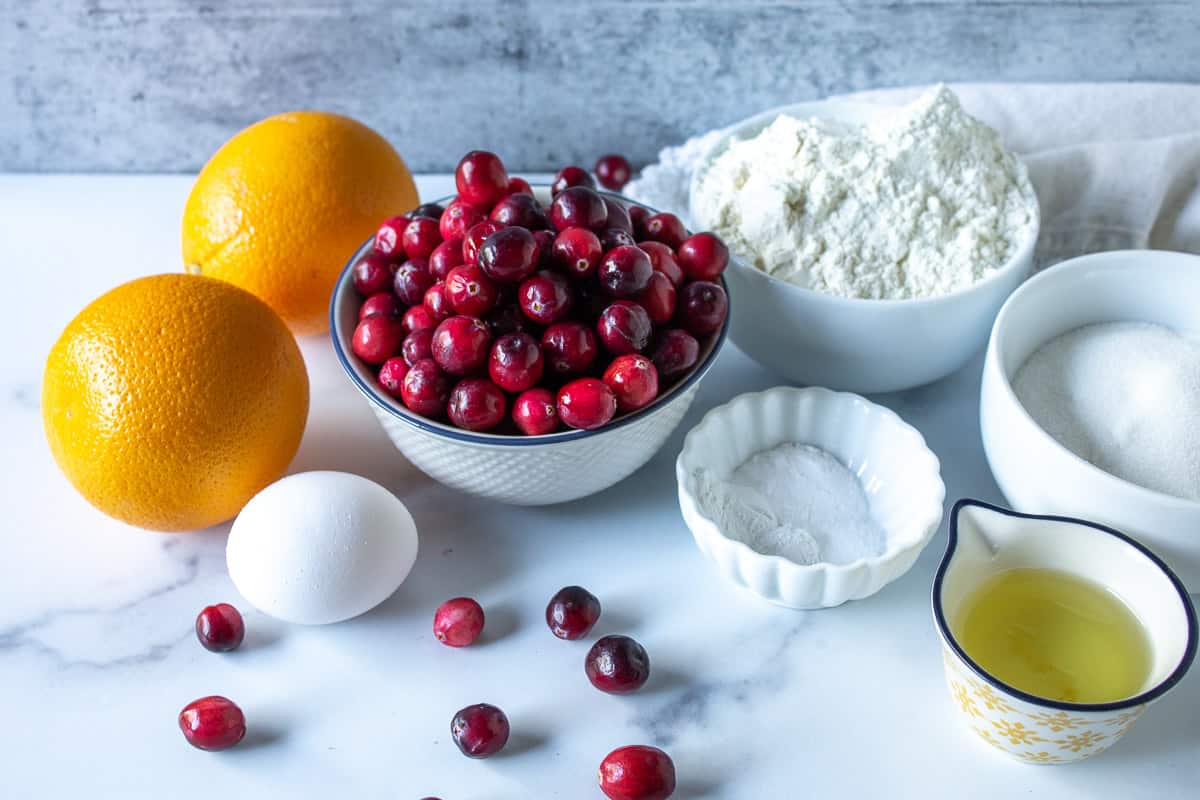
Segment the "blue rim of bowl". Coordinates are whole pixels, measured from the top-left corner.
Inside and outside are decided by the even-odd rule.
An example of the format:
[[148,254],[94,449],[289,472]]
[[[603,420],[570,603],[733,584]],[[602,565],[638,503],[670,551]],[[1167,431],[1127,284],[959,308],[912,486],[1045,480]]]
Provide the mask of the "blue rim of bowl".
[[[336,280],[329,304],[330,336],[335,354],[344,371],[362,394],[396,418],[422,431],[459,442],[479,445],[524,447],[555,444],[578,440],[612,431],[649,416],[677,399],[707,374],[726,341],[733,312],[727,284],[723,275],[718,278],[727,298],[726,317],[707,354],[685,378],[674,384],[648,406],[617,418],[603,427],[591,430],[569,430],[534,436],[511,434],[475,433],[422,417],[400,407],[389,398],[384,398],[377,388],[364,381],[355,369],[339,338],[337,323],[337,300],[346,289],[353,266],[374,242],[370,237],[353,253]],[[599,191],[602,196],[611,197],[624,203],[642,205],[653,213],[659,213],[655,209],[615,193]],[[453,200],[457,195],[448,195],[428,202],[442,204]],[[549,188],[544,183],[532,188]]]
[[[1189,669],[1197,653],[1198,641],[1196,612],[1186,588],[1166,564],[1145,546],[1124,533],[1096,522],[1070,516],[1026,514],[970,498],[957,500],[951,511],[947,547],[934,577],[931,600],[936,623],[944,641],[977,676],[993,686],[1028,703],[1058,710],[1077,712],[1104,712],[1128,709],[1148,703],[1160,697],[1180,682]],[[1186,646],[1178,664],[1169,675],[1149,690],[1125,699],[1101,703],[1071,703],[1037,696],[1011,686],[985,670],[966,653],[951,630],[942,607],[941,596],[945,574],[958,543],[958,517],[961,510],[971,505],[1015,518],[1077,524],[1109,534],[1137,550],[1161,571],[1171,583],[1179,596],[1188,626]]]

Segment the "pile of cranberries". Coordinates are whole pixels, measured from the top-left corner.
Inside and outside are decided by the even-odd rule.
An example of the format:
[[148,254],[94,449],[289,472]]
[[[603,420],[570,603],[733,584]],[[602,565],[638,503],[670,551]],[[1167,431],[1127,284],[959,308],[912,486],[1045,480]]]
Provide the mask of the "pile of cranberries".
[[[358,358],[375,369],[379,385],[413,412],[469,430],[541,436],[565,427],[591,430],[647,405],[696,366],[702,347],[723,327],[729,302],[719,279],[729,259],[726,245],[712,233],[689,234],[675,214],[659,213],[597,191],[591,174],[572,165],[556,173],[549,208],[537,202],[527,181],[511,176],[495,153],[474,150],[461,159],[455,174],[458,195],[445,206],[429,204],[385,221],[376,232],[372,249],[352,267],[353,284],[362,301],[351,345]],[[622,185],[629,175],[628,163],[618,156],[605,156],[596,167],[607,185]]]

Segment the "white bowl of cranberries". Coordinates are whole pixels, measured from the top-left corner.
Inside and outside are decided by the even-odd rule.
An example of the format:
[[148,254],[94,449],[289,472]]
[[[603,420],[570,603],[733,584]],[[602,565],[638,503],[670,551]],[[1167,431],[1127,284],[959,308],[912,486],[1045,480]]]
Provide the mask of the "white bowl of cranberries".
[[646,463],[678,424],[726,337],[728,302],[722,274],[729,258],[724,244],[712,233],[689,234],[679,219],[596,189],[591,175],[579,167],[564,167],[550,186],[535,188],[508,173],[496,155],[472,150],[455,170],[458,194],[381,222],[377,234],[354,255],[338,280],[331,303],[331,329],[337,356],[399,449],[424,472],[454,488],[515,504],[546,504],[579,498],[606,488]]

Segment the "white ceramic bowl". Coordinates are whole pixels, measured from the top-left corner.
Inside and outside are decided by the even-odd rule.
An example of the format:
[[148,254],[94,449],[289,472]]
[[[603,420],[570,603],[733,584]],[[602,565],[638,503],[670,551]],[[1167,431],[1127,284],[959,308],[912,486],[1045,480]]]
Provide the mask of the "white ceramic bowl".
[[[364,396],[393,444],[418,468],[441,483],[461,491],[515,505],[542,505],[570,501],[602,491],[636,471],[655,454],[685,415],[694,398],[700,381],[711,367],[726,338],[729,323],[702,345],[697,366],[647,407],[621,416],[597,431],[568,430],[541,436],[528,436],[475,433],[417,415],[380,389],[371,370],[353,355],[350,345],[360,301],[352,286],[351,267],[372,246],[369,240],[350,259],[335,285],[330,308],[330,328],[335,353],[353,384]],[[549,199],[548,187],[534,187],[544,201]],[[435,202],[444,203],[453,198],[443,198]]]
[[[869,596],[908,571],[936,531],[942,516],[945,493],[936,456],[928,449],[921,434],[893,412],[856,395],[819,388],[778,387],[764,392],[744,394],[709,412],[687,436],[676,469],[682,515],[701,551],[712,560],[723,576],[771,602],[791,608],[822,608]],[[858,476],[868,498],[871,513],[887,534],[887,546],[883,554],[842,565],[823,563],[801,565],[778,556],[763,555],[723,532],[698,504],[695,471],[703,466],[723,478],[754,454],[786,442],[808,443],[827,451]]]
[[[845,298],[802,288],[758,270],[733,253],[725,274],[732,304],[739,310],[732,321],[731,338],[747,355],[793,382],[867,393],[901,390],[929,383],[958,370],[982,345],[997,311],[1007,296],[1030,274],[1038,229],[1037,218],[1030,234],[1002,269],[970,287],[934,298],[903,300],[874,300]],[[696,188],[706,168],[734,140],[755,136],[782,114],[803,118],[819,117],[863,124],[885,109],[880,106],[829,100],[778,107],[731,126],[706,154],[691,178],[692,218],[698,228],[713,227],[695,212]]]
[[1012,376],[1038,347],[1062,334],[1087,324],[1116,321],[1141,321],[1161,324],[1200,339],[1200,257],[1181,253],[1146,251],[1118,251],[1084,256],[1055,265],[1034,277],[1014,293],[997,316],[989,343],[982,380],[980,418],[983,444],[992,473],[1009,503],[1018,511],[1079,517],[1099,521],[1134,536],[1160,556],[1193,592],[1200,591],[1200,503],[1149,490],[1104,472],[1062,446],[1033,420],[1018,400],[1011,385]]

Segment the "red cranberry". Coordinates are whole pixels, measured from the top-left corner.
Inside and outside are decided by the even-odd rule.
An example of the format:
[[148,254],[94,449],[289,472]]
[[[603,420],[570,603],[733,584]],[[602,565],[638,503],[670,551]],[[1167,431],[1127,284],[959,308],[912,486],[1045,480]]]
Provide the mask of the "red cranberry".
[[547,389],[538,387],[522,392],[514,401],[512,415],[514,423],[522,433],[532,436],[553,433],[559,426],[555,396]]
[[409,363],[404,357],[394,356],[383,363],[378,374],[378,383],[393,397],[402,398],[402,387],[404,378],[409,370]]
[[532,229],[545,228],[548,224],[544,211],[531,194],[519,193],[509,195],[500,200],[492,210],[488,218],[504,226],[517,226]]
[[618,228],[624,231],[632,237],[634,232],[633,226],[629,211],[625,204],[620,201],[610,197],[604,197],[607,210],[607,216],[604,228]]
[[650,664],[648,655],[643,647],[631,637],[620,635],[610,635],[599,639],[588,652],[585,662],[585,670],[590,681],[595,688],[610,694],[626,694],[635,691],[645,684],[650,674]]
[[532,187],[525,179],[518,177],[510,177],[506,193],[510,195],[520,193],[533,195],[533,191]]
[[389,288],[392,278],[393,266],[386,257],[378,253],[369,253],[356,262],[352,270],[352,279],[355,290],[364,297],[383,291]]
[[606,252],[618,246],[633,246],[635,242],[631,234],[621,228],[615,227],[606,228],[600,232],[599,236],[602,247]]
[[596,184],[591,175],[581,167],[571,165],[562,168],[556,174],[551,185],[552,197],[556,197],[561,192],[572,187],[581,186],[594,189]]
[[500,283],[518,283],[532,273],[536,267],[538,258],[537,245],[530,231],[519,227],[508,227],[490,234],[480,247],[478,253],[478,264],[489,277]]
[[363,361],[370,364],[381,364],[397,352],[405,335],[405,329],[402,321],[393,317],[378,315],[371,315],[358,322],[352,337],[351,346],[354,353]]
[[653,272],[652,264],[648,255],[638,247],[630,245],[622,245],[607,251],[602,259],[598,269],[598,279],[601,286],[610,294],[617,297],[633,297],[645,289]]
[[226,603],[221,603],[205,607],[196,618],[195,625],[196,634],[203,647],[214,652],[229,652],[240,646],[244,638],[245,628],[242,616],[234,606]]
[[547,325],[555,322],[562,318],[570,308],[572,303],[572,295],[568,282],[562,275],[548,271],[541,271],[521,283],[518,292],[518,300],[523,313],[535,322]]
[[426,292],[435,284],[436,280],[429,270],[427,261],[423,258],[416,258],[400,265],[396,270],[393,282],[393,289],[401,301],[410,306],[420,305]]
[[463,255],[463,239],[459,236],[453,236],[440,243],[430,255],[428,261],[428,269],[431,275],[437,280],[445,280],[451,269],[464,264]]
[[409,259],[426,259],[442,241],[438,220],[426,217],[415,217],[405,229],[402,239],[404,251]]
[[603,197],[594,190],[585,186],[574,186],[564,190],[555,196],[551,204],[550,217],[554,228],[561,232],[567,228],[576,226],[598,231],[603,229],[608,215],[608,210]]
[[506,334],[497,339],[493,345],[489,358],[488,369],[490,377],[500,388],[510,392],[522,392],[536,385],[542,378],[544,367],[544,359],[538,342],[528,333],[515,332]]
[[559,590],[548,603],[545,614],[547,624],[554,635],[561,639],[570,640],[577,640],[586,636],[600,617],[601,607],[599,600],[584,588],[579,586],[568,586]]
[[436,203],[426,203],[420,205],[408,215],[413,218],[424,217],[439,220],[445,209],[440,205]]
[[617,748],[608,754],[601,763],[599,771],[599,782],[602,792],[611,800],[666,800],[673,794],[676,787],[675,767],[670,757],[663,750],[650,746],[636,745]]
[[653,214],[650,210],[643,206],[634,204],[627,208],[631,221],[635,238],[640,241],[646,238],[645,222]]
[[619,300],[609,305],[600,315],[597,321],[597,331],[600,341],[610,353],[617,355],[640,352],[648,346],[653,329],[649,316],[645,309],[633,301]]
[[684,282],[685,276],[682,269],[678,263],[673,250],[660,242],[647,240],[638,242],[637,246],[649,256],[653,269],[664,274],[677,289]]
[[210,751],[220,751],[232,747],[242,740],[246,732],[245,717],[240,708],[227,698],[213,695],[201,698],[190,703],[179,713],[178,724],[187,742],[198,749]]
[[500,751],[508,741],[510,730],[509,722],[505,714],[497,707],[481,703],[464,708],[457,712],[452,720],[451,729],[452,738],[462,753],[471,758],[486,758]]
[[458,164],[455,175],[456,188],[460,197],[469,203],[482,208],[490,208],[506,194],[509,183],[508,174],[500,158],[493,153],[476,150],[467,153]]
[[507,303],[495,309],[485,319],[494,336],[498,337],[507,334],[517,332],[529,332],[532,326],[531,322],[521,310],[519,304]]
[[365,300],[359,310],[358,315],[359,320],[377,314],[392,317],[397,317],[401,315],[403,308],[396,296],[389,290],[373,294]]
[[602,186],[612,191],[620,191],[630,179],[632,174],[632,169],[626,158],[618,154],[606,154],[597,160],[594,170],[597,178]]
[[644,224],[647,237],[652,240],[661,242],[676,250],[687,237],[687,231],[681,220],[675,214],[665,213],[658,213],[647,218]]
[[489,327],[478,318],[466,316],[454,316],[440,323],[434,333],[431,343],[433,358],[442,369],[451,374],[461,376],[477,372],[486,364],[492,339]]
[[444,413],[451,389],[451,378],[443,372],[434,359],[420,359],[412,365],[405,377],[401,387],[401,398],[407,408],[420,415],[432,418],[438,418]]
[[482,317],[495,306],[499,296],[498,288],[479,267],[464,265],[451,270],[445,282],[445,291],[450,304],[457,314]]
[[715,281],[727,266],[729,255],[727,247],[719,237],[709,232],[702,232],[689,237],[678,247],[676,258],[685,275],[692,280]]
[[410,332],[403,341],[401,347],[401,353],[405,362],[410,366],[420,360],[427,358],[432,358],[431,344],[434,328],[425,328]]
[[402,325],[406,333],[410,333],[417,330],[430,329],[436,327],[437,322],[429,311],[424,305],[410,307],[402,316]]
[[549,269],[555,267],[555,261],[552,250],[557,233],[549,229],[539,229],[532,232],[538,252],[538,260],[537,264],[539,269]]
[[479,250],[486,239],[503,228],[501,224],[485,219],[469,228],[463,240],[463,259],[465,264],[476,265],[478,261],[478,254]]
[[557,409],[559,417],[565,424],[573,428],[591,430],[599,428],[610,422],[616,412],[617,400],[611,389],[601,380],[594,378],[580,378],[569,383],[560,389],[557,398]]
[[677,303],[677,316],[681,325],[694,335],[699,336],[718,330],[724,322],[727,314],[728,304],[726,293],[720,285],[706,281],[696,281],[686,285],[682,290]]
[[493,429],[505,420],[507,409],[507,400],[503,391],[495,384],[489,380],[481,378],[468,378],[459,382],[452,391],[448,402],[447,411],[450,420],[458,427],[469,431],[482,432]]
[[446,292],[445,283],[436,283],[425,292],[423,304],[435,326],[441,322],[453,316],[454,312]]
[[589,327],[579,322],[569,321],[553,324],[545,330],[541,343],[547,366],[554,372],[561,374],[582,373],[590,367],[597,356],[598,346],[595,334]]
[[376,231],[373,244],[375,251],[383,256],[396,257],[403,255],[402,237],[404,230],[412,218],[408,215],[400,215],[391,217],[384,221]]
[[699,344],[695,337],[683,330],[677,329],[670,329],[662,332],[657,338],[651,357],[662,379],[671,379],[688,371],[697,363],[699,355]]
[[434,633],[439,642],[452,647],[462,647],[470,645],[478,638],[485,624],[485,614],[479,603],[470,597],[456,597],[442,603],[435,612],[433,627]]
[[603,380],[612,390],[617,398],[618,410],[624,412],[636,410],[647,406],[657,397],[659,388],[657,370],[650,359],[642,355],[634,354],[626,354],[617,357],[610,363],[603,376]]
[[592,276],[596,272],[604,251],[599,239],[595,233],[585,228],[577,227],[569,227],[559,233],[554,241],[552,252],[556,263],[571,277],[581,280]]
[[673,318],[676,302],[676,289],[669,279],[662,272],[654,272],[651,276],[647,287],[635,297],[636,302],[645,309],[652,323],[656,325],[663,325],[669,322]]
[[444,241],[457,237],[464,237],[469,229],[486,218],[486,213],[461,198],[457,198],[448,204],[439,221],[439,231]]

